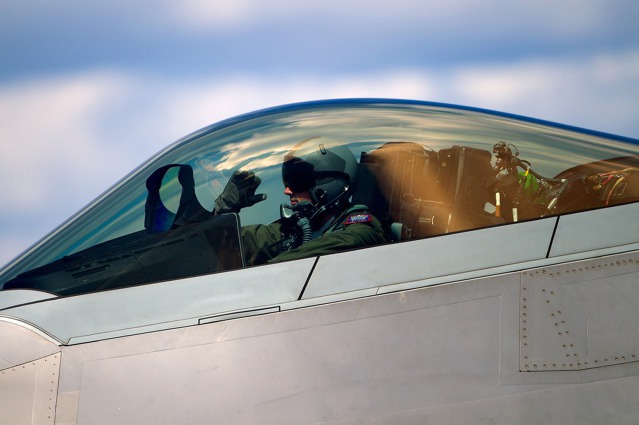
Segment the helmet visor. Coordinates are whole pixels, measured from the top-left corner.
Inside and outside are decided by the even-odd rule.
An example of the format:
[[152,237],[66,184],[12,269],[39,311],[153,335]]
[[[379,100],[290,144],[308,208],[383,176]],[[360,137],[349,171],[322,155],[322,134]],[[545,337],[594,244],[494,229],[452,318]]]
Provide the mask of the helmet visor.
[[297,157],[288,157],[284,162],[282,168],[282,179],[285,187],[287,187],[294,192],[301,192],[309,190],[315,185],[314,165]]

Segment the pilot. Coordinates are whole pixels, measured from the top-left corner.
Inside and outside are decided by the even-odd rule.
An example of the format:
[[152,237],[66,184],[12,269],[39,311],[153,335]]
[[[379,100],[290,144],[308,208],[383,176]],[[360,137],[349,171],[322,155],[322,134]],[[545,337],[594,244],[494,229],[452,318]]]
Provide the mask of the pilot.
[[[280,206],[280,219],[273,223],[244,226],[241,231],[246,260],[248,265],[285,261],[337,252],[386,242],[387,238],[379,220],[370,213],[365,205],[354,205],[349,201],[355,189],[358,166],[357,160],[348,148],[330,139],[317,137],[301,141],[285,156],[282,168],[282,177],[285,195],[289,196],[290,204]],[[215,201],[214,214],[234,212],[266,199],[266,195],[255,193],[262,180],[250,171],[236,171],[230,179],[223,192]]]

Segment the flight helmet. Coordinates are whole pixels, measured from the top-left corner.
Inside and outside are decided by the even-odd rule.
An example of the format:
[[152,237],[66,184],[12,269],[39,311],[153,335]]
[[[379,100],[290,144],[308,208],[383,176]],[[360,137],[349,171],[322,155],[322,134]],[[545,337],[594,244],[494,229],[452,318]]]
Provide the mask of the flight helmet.
[[285,157],[282,167],[282,179],[285,186],[295,192],[308,191],[315,206],[327,209],[342,206],[348,204],[348,200],[356,188],[358,165],[356,158],[348,148],[333,140],[323,137],[313,137],[302,141],[292,148]]

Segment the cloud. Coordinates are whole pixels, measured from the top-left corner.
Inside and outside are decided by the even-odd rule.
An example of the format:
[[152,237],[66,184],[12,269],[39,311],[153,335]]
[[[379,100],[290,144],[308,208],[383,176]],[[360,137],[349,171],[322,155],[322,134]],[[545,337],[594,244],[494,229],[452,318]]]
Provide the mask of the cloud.
[[477,106],[521,114],[607,132],[633,137],[639,137],[639,126],[633,123],[639,95],[639,49],[615,55],[597,55],[586,59],[528,60],[507,64],[471,67],[458,70],[451,81],[451,87],[456,99],[463,99]]
[[55,194],[46,182],[54,176],[61,189],[71,189],[80,181],[91,182],[90,176],[96,173],[94,166],[97,157],[101,163],[113,160],[107,141],[99,136],[101,114],[115,99],[115,93],[126,91],[126,83],[116,76],[105,74],[86,74],[63,78],[54,78],[47,81],[36,81],[0,88],[0,114],[4,124],[0,126],[1,154],[0,180],[16,182],[3,190],[3,204],[5,210],[10,211],[32,208],[47,204],[55,203]]
[[[557,40],[557,36],[564,38],[620,37],[622,29],[634,23],[639,6],[635,0],[573,0],[555,1],[521,0],[517,2],[506,0],[459,0],[444,3],[437,0],[396,0],[392,2],[372,2],[365,0],[327,0],[301,3],[297,0],[275,0],[267,2],[260,0],[142,0],[131,2],[126,0],[94,1],[90,5],[76,0],[61,0],[54,2],[5,2],[0,20],[0,35],[27,34],[31,36],[69,36],[75,38],[79,35],[72,28],[81,28],[95,38],[98,32],[105,32],[111,40],[123,36],[131,41],[139,39],[152,39],[163,34],[224,34],[253,33],[259,28],[263,35],[278,33],[291,37],[290,30],[298,32],[297,37],[305,40],[331,38],[335,33],[341,35],[349,28],[357,37],[375,40],[375,34],[383,33],[386,39],[403,40],[403,34],[420,35],[418,41],[434,37],[438,43],[451,46],[451,41],[463,39],[471,43],[477,39],[506,42],[535,34],[539,38]],[[635,35],[624,32],[625,37],[637,39]],[[342,39],[342,43],[347,45],[354,40]],[[263,40],[255,39],[253,43],[258,44]],[[48,32],[47,27],[58,30]]]
[[[618,8],[602,0],[578,0],[559,2],[541,2],[537,0],[523,0],[516,3],[506,0],[496,0],[489,2],[481,0],[466,0],[451,2],[444,5],[438,0],[398,0],[391,2],[378,2],[374,4],[366,0],[330,0],[306,3],[301,8],[298,0],[276,0],[267,3],[259,0],[185,0],[178,3],[165,1],[162,15],[182,24],[185,31],[217,31],[267,23],[273,26],[296,19],[302,20],[315,29],[323,27],[322,23],[350,25],[361,30],[367,27],[373,30],[381,25],[394,28],[418,25],[427,33],[432,29],[440,31],[454,22],[461,27],[484,28],[494,33],[502,33],[508,30],[535,27],[543,27],[548,32],[566,35],[581,35],[600,30],[607,24]],[[331,27],[325,25],[326,35],[330,34]],[[443,33],[443,37],[452,35]]]

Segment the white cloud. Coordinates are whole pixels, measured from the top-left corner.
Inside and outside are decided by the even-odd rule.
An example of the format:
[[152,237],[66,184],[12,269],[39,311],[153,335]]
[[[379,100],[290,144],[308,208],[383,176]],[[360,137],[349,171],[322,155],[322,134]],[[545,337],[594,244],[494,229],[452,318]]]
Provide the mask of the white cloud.
[[56,191],[73,190],[79,182],[88,183],[87,179],[98,172],[95,167],[96,161],[100,164],[113,159],[107,141],[100,139],[101,114],[115,99],[115,94],[126,90],[126,83],[118,76],[106,74],[87,74],[64,78],[56,78],[46,81],[39,81],[0,88],[0,114],[2,121],[0,128],[1,152],[0,181],[16,183],[11,185],[5,185],[2,196],[5,211],[19,210],[23,208],[36,208],[43,205],[55,205],[57,200]]
[[477,106],[511,112],[588,128],[595,130],[610,132],[637,138],[639,130],[635,119],[639,96],[639,50],[615,55],[602,55],[586,59],[542,60],[529,60],[507,65],[480,66],[456,71],[451,82],[451,91],[456,93],[455,98],[463,99]]
[[167,13],[165,17],[183,24],[187,30],[206,31],[216,31],[233,29],[252,24],[256,17],[255,10],[259,4],[255,5],[251,0],[184,0],[177,2],[168,0],[163,5]]
[[324,28],[328,37],[335,25],[345,25],[361,31],[375,32],[378,27],[387,31],[391,28],[398,30],[417,26],[427,33],[437,34],[444,43],[447,38],[459,36],[465,28],[480,32],[484,38],[488,33],[516,37],[527,29],[541,29],[540,35],[552,35],[566,37],[578,37],[606,31],[614,22],[616,11],[624,8],[624,1],[613,4],[604,0],[572,0],[560,1],[521,0],[516,2],[508,0],[459,0],[444,3],[438,0],[399,0],[373,3],[369,0],[328,0],[312,2],[300,2],[296,0],[275,0],[267,2],[260,0],[185,0],[178,2],[167,0],[158,9],[155,24],[163,25],[169,20],[183,31],[220,33],[220,31],[245,29],[252,26],[267,25],[277,30],[278,25],[296,21],[303,22],[314,32]]
[[288,103],[322,99],[356,97],[386,97],[427,99],[436,92],[434,87],[436,82],[430,80],[428,76],[418,71],[398,71],[381,74],[339,77],[334,79],[311,76],[303,76],[287,79],[274,79],[258,78],[248,75],[230,77],[224,80],[214,79],[164,85],[165,96],[173,100],[161,107],[161,113],[174,128],[195,130],[218,120],[259,109]]

